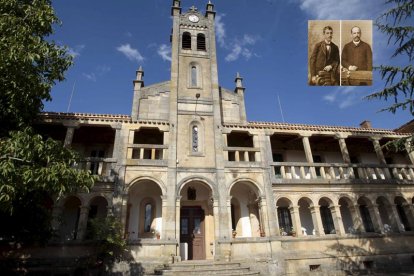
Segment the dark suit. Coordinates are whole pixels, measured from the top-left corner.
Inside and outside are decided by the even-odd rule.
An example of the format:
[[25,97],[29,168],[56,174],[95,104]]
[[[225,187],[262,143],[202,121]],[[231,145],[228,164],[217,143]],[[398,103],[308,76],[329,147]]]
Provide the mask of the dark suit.
[[348,69],[350,65],[357,66],[357,71],[372,71],[372,51],[370,45],[362,41],[361,40],[357,46],[351,41],[345,45],[342,51],[342,66]]
[[329,54],[324,40],[316,44],[313,50],[309,61],[310,71],[311,77],[318,75],[318,72],[323,70],[326,66],[331,65],[332,67],[331,71],[333,72],[336,83],[340,82],[339,81],[338,67],[339,63],[339,47],[332,42],[330,43],[331,49]]

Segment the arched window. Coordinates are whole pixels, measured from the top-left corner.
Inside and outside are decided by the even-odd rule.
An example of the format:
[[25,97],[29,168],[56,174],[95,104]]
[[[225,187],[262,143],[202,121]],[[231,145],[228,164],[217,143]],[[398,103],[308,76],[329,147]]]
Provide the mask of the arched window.
[[194,152],[198,152],[199,150],[199,132],[198,125],[197,127],[196,125],[192,127],[192,151]]
[[191,68],[191,86],[193,87],[197,87],[197,68],[194,64]]
[[205,51],[206,49],[206,42],[205,35],[200,33],[200,34],[197,35],[197,50],[200,50]]
[[152,208],[153,208],[151,204],[149,203],[148,202],[145,206],[144,223],[144,232],[149,233],[151,230],[152,216]]
[[139,233],[138,237],[145,238],[152,238],[154,233],[151,232],[155,229],[155,224],[156,204],[153,198],[147,197],[142,200],[140,204],[139,219]]
[[182,36],[182,49],[190,49],[191,51],[191,34],[187,32],[184,32]]

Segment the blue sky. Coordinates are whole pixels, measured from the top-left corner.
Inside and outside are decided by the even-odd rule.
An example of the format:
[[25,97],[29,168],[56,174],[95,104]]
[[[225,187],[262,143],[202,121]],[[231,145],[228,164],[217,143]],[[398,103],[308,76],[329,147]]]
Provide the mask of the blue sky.
[[[367,1],[349,0],[336,1],[332,0],[217,0],[213,2],[217,13],[216,22],[219,81],[221,86],[233,90],[236,72],[240,72],[244,80],[247,115],[249,121],[267,121],[310,124],[356,126],[364,120],[370,120],[375,128],[395,128],[412,119],[407,110],[394,114],[377,111],[387,105],[382,101],[368,101],[361,99],[372,92],[380,90],[384,85],[378,75],[374,73],[374,85],[369,87],[308,87],[307,82],[307,21],[318,19],[375,19],[386,7],[381,0],[371,0]],[[172,0],[124,0],[120,1],[102,0],[54,1],[53,6],[63,25],[56,27],[52,38],[60,44],[68,46],[75,57],[74,64],[67,73],[65,81],[56,85],[52,91],[53,101],[45,103],[45,111],[67,111],[72,89],[74,90],[69,112],[116,114],[130,114],[132,102],[132,81],[135,77],[135,70],[141,65],[145,71],[144,82],[148,85],[170,79],[169,41],[172,25],[170,14]],[[374,28],[374,65],[399,62],[390,58],[392,49],[387,46],[386,38]],[[207,0],[181,0],[183,13],[193,5],[204,13]],[[283,119],[278,102],[278,95],[283,109]]]

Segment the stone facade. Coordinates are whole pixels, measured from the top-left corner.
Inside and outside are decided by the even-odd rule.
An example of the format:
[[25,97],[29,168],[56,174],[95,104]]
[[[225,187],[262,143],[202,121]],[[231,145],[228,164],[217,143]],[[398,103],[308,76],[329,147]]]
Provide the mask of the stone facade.
[[266,273],[282,273],[293,274],[317,271],[323,272],[360,269],[408,268],[412,265],[414,252],[407,244],[414,242],[414,188],[413,153],[388,151],[381,147],[387,142],[405,136],[392,130],[247,121],[244,100],[244,89],[240,75],[236,74],[234,91],[220,87],[218,80],[214,21],[215,13],[213,4],[208,3],[204,15],[194,8],[182,13],[179,0],[174,0],[171,11],[173,20],[171,80],[145,87],[143,69],[139,67],[134,82],[134,96],[131,116],[90,114],[44,113],[38,128],[53,137],[61,140],[87,157],[83,167],[100,176],[100,180],[90,193],[71,195],[55,203],[54,214],[57,219],[54,226],[60,230],[62,240],[70,244],[73,240],[84,241],[88,218],[113,214],[121,220],[133,257],[140,263],[161,263],[188,259],[225,260],[241,260],[252,263]]

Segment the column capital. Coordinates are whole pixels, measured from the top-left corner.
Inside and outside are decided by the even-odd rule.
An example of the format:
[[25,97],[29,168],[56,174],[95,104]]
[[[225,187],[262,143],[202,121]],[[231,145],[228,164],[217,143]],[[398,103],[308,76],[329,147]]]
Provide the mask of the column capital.
[[334,138],[339,140],[340,139],[345,139],[349,137],[350,135],[351,134],[341,133],[335,133],[334,136]]
[[110,126],[112,129],[119,130],[122,128],[122,123],[118,122],[116,123],[114,123],[110,124]]
[[377,136],[372,136],[368,137],[369,140],[373,142],[379,142],[379,140],[383,137]]
[[74,128],[76,129],[80,127],[80,126],[79,122],[68,121],[67,123],[66,121],[62,123],[63,125],[64,126],[68,128]]
[[312,133],[310,132],[299,132],[299,136],[303,138],[308,138],[312,136]]

